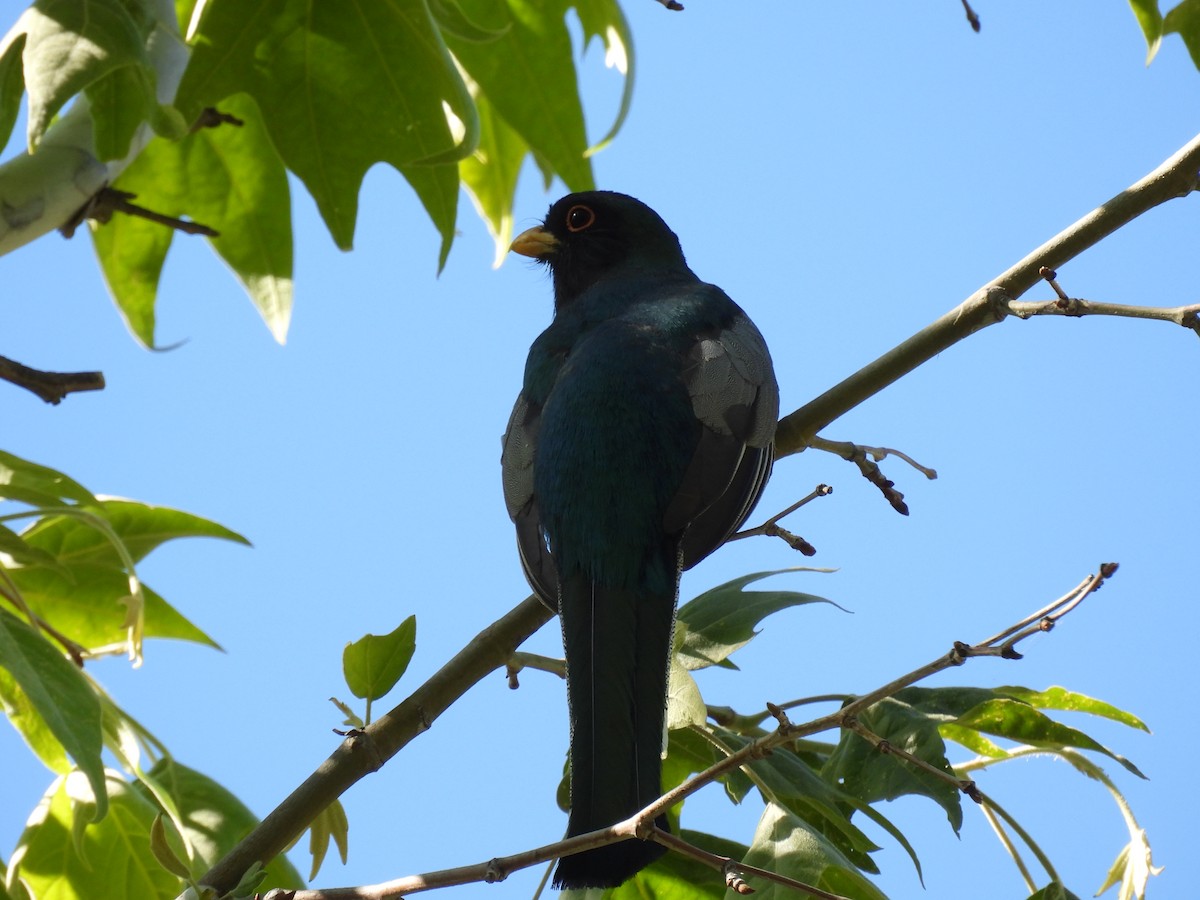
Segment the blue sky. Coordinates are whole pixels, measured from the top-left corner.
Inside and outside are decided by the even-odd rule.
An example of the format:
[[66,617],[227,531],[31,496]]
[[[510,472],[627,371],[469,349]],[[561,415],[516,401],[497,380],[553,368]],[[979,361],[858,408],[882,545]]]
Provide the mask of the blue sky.
[[[377,167],[365,182],[354,253],[336,252],[307,196],[297,189],[297,306],[288,346],[278,347],[202,239],[176,239],[161,288],[159,339],[180,349],[152,354],[133,343],[107,298],[87,238],[48,237],[0,261],[3,354],[39,368],[105,370],[109,388],[50,407],[15,389],[0,392],[0,446],[65,471],[95,491],[186,509],[239,530],[255,549],[194,540],[166,547],[145,563],[143,577],[226,648],[151,644],[142,670],[104,660],[93,673],[184,762],[220,779],[262,816],[336,747],[343,644],[417,614],[418,650],[395,701],[527,593],[500,493],[499,444],[530,342],[550,319],[551,288],[542,271],[517,257],[493,271],[491,241],[464,197],[458,239],[444,273],[435,278],[437,236],[399,175]],[[957,4],[690,4],[683,14],[628,0],[640,70],[631,118],[615,144],[594,159],[598,184],[643,198],[677,230],[694,271],[725,288],[755,319],[773,350],[785,410],[796,408],[942,314],[1036,246],[1157,165],[1197,132],[1199,75],[1174,37],[1151,67],[1128,6],[1015,2],[979,7],[984,31],[972,34]],[[979,641],[1058,596],[1106,559],[1123,565],[1115,579],[1052,634],[1028,642],[1024,661],[977,660],[930,683],[1063,685],[1136,712],[1154,735],[1071,720],[1140,765],[1145,783],[1110,765],[1166,870],[1151,895],[1183,897],[1200,882],[1190,807],[1179,798],[1198,732],[1187,698],[1198,686],[1189,643],[1200,630],[1194,577],[1200,506],[1194,463],[1200,346],[1194,334],[1164,323],[1093,318],[1004,322],[956,346],[824,430],[825,437],[898,447],[941,474],[933,483],[891,459],[884,469],[906,495],[913,515],[898,517],[848,463],[813,451],[781,461],[759,510],[761,519],[826,481],[836,492],[788,521],[837,574],[779,576],[776,585],[824,594],[854,612],[812,607],[777,614],[738,659],[742,673],[702,672],[706,700],[748,711],[809,694],[866,691],[943,653],[954,640]],[[395,760],[343,797],[352,824],[350,865],[327,864],[319,884],[358,884],[490,858],[554,840],[566,821],[553,804],[568,732],[562,683],[531,672],[512,693],[500,673],[477,687]],[[980,782],[1031,830],[1081,897],[1094,892],[1126,837],[1109,795],[1059,763],[1026,760],[984,775]],[[1088,299],[1170,306],[1196,302],[1195,197],[1153,211],[1059,271],[1066,291]],[[903,851],[882,835],[880,886],[893,897],[1022,898],[1022,882],[975,809],[956,839],[935,804],[907,798],[884,809],[911,837],[926,869],[924,893]],[[49,778],[13,733],[0,731],[0,853],[6,855]],[[739,574],[803,563],[780,543],[758,538],[728,547],[684,577],[685,598]],[[687,802],[686,822],[748,843],[759,809],[732,807],[715,788]],[[592,135],[605,132],[620,88],[595,46],[583,62]],[[556,196],[529,170],[518,189],[518,227],[535,223]],[[453,896],[529,896],[540,873],[525,872],[501,886],[457,888]],[[558,630],[545,628],[527,648],[555,654]]]

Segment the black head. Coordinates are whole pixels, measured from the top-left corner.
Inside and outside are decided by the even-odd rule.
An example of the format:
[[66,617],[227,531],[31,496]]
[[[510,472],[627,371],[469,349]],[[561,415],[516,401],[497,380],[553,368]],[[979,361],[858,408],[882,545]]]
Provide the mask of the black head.
[[598,281],[615,274],[688,271],[677,236],[652,209],[630,196],[610,191],[592,191],[567,195],[551,206],[542,224],[524,232],[515,239],[511,247],[513,251],[534,258],[550,267],[554,279],[556,309],[562,307]]

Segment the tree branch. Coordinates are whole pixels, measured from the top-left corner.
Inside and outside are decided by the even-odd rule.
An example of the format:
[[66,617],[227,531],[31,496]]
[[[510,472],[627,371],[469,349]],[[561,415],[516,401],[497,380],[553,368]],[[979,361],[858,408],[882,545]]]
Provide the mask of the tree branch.
[[101,390],[106,386],[103,373],[98,371],[65,373],[44,371],[31,368],[13,360],[0,356],[0,379],[30,391],[47,403],[57,406],[68,393]]
[[265,865],[305,831],[312,819],[354,783],[379,768],[417,735],[425,732],[448,707],[485,676],[506,664],[516,647],[552,617],[552,613],[533,595],[486,628],[405,700],[362,731],[354,733],[244,839],[201,878],[200,883],[214,887],[220,896],[233,889],[255,861]]
[[[1011,304],[1039,280],[1042,267],[1056,268],[1149,209],[1196,190],[1200,173],[1200,135],[1148,175],[1059,234],[973,294],[964,303],[828,391],[781,420],[776,440],[778,457],[803,451],[822,428],[932,357],[971,334],[1004,319],[1011,312]],[[223,893],[232,889],[255,862],[266,863],[296,838],[329,802],[370,771],[376,770],[486,674],[504,665],[518,646],[552,616],[550,612],[532,596],[482,632],[405,701],[364,731],[350,738],[248,836],[200,880]],[[970,655],[1019,656],[1013,648],[1025,635],[1020,631],[1002,645],[957,646],[943,658],[853,702],[838,713],[801,726],[785,726],[676,788],[642,814],[650,818],[694,792],[699,787],[773,745],[840,725],[842,718],[935,672],[960,664]],[[1083,593],[1090,593],[1107,574],[1103,572]]]
[[[511,855],[469,865],[408,876],[373,885],[325,889],[269,891],[263,900],[389,900],[433,889],[477,882],[493,883],[504,880],[512,872],[581,851],[628,839],[653,839],[669,847],[692,856],[725,872],[727,883],[740,893],[743,875],[761,877],[825,900],[845,900],[836,895],[734,860],[706,853],[674,836],[663,835],[653,823],[656,817],[725,773],[800,737],[836,728],[854,730],[880,747],[940,777],[981,803],[984,799],[970,779],[960,779],[888,744],[858,723],[857,715],[871,705],[934,674],[978,656],[1020,659],[1011,646],[1033,632],[1025,626],[1032,621],[1056,620],[1071,611],[1117,570],[1110,562],[1053,603],[989,639],[972,646],[957,642],[949,653],[845,704],[838,712],[800,724],[791,724],[781,706],[767,705],[780,722],[779,727],[679,785],[636,814],[609,827]],[[546,622],[550,613],[532,596],[518,610],[530,605],[529,612]],[[289,798],[243,844],[264,829],[293,798]],[[456,657],[456,661],[489,633],[487,629]],[[229,890],[213,881],[213,869],[200,883]],[[402,718],[401,710],[414,699],[410,697],[389,715]],[[221,877],[238,879],[227,865]],[[436,679],[453,666],[454,659],[430,680]],[[345,745],[327,761],[327,766],[345,749]],[[495,642],[489,638],[483,642],[495,650]]]
[[1200,136],[1196,137],[1153,171],[1033,251],[1029,255],[971,295],[962,304],[809,403],[782,419],[776,437],[777,458],[805,450],[820,430],[912,370],[973,333],[1003,320],[1012,310],[1011,304],[1042,279],[1042,268],[1056,269],[1143,213],[1167,201],[1190,194],[1200,184]]

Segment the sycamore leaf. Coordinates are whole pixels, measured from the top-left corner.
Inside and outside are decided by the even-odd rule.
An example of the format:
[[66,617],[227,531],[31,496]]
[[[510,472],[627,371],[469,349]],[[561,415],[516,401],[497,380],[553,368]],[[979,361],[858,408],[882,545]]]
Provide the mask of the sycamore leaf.
[[95,503],[95,497],[81,485],[62,473],[50,468],[24,460],[0,449],[0,499],[8,499],[36,506],[56,506],[66,501],[81,503]]
[[1162,871],[1162,867],[1153,865],[1150,847],[1144,830],[1138,828],[1130,842],[1122,848],[1106,876],[1105,880],[1096,892],[1096,896],[1101,895],[1111,887],[1118,886],[1118,900],[1145,900],[1149,877],[1159,875]]
[[309,844],[312,863],[309,880],[314,879],[319,872],[328,850],[331,837],[338,850],[339,856],[343,865],[348,861],[348,819],[343,806],[336,799],[314,819],[309,826],[310,840]]
[[667,729],[672,730],[696,725],[703,726],[706,720],[707,712],[701,693],[693,677],[682,663],[678,654],[673,654],[671,660],[667,704]]
[[[780,806],[768,803],[760,820],[749,850],[743,861],[823,890],[854,900],[886,900],[885,896],[860,873],[853,864],[812,827]],[[756,900],[790,900],[797,895],[793,889],[771,882],[755,882]]]
[[386,695],[404,673],[415,651],[416,631],[415,616],[410,615],[396,629],[385,635],[368,634],[354,642],[346,644],[343,654],[343,671],[346,682],[352,693],[360,699],[376,700]]
[[[216,229],[220,236],[208,239],[242,284],[277,341],[284,342],[290,321],[293,297],[293,254],[290,195],[285,168],[271,143],[256,104],[245,94],[224,99],[219,110],[243,121],[241,127],[228,124],[198,130],[178,142],[160,138],[153,140],[115,182],[115,187],[136,195],[138,204],[174,218],[187,217]],[[171,229],[137,216],[116,216],[106,224],[91,226],[93,243],[110,290],[132,333],[146,346],[155,346],[155,302],[160,274],[174,235]]]
[[494,266],[498,267],[508,253],[513,236],[513,200],[518,178],[525,158],[529,151],[528,144],[500,115],[472,83],[472,87],[481,124],[481,141],[474,153],[458,164],[463,185],[494,240],[496,251]]
[[[724,880],[720,872],[700,862],[678,853],[668,853],[616,889],[605,895],[606,900],[719,900],[726,895]],[[736,842],[702,833],[683,830],[681,836],[685,841],[710,853],[736,860],[743,860],[749,848]]]
[[595,186],[587,155],[588,143],[578,90],[573,44],[565,17],[569,4],[564,0],[546,0],[536,3],[505,4],[486,0],[460,0],[460,7],[471,20],[499,35],[488,43],[463,40],[447,34],[447,42],[455,57],[496,111],[572,190],[588,190]]
[[26,40],[25,33],[17,33],[5,44],[0,44],[0,148],[7,145],[19,113],[21,99],[24,92],[24,78],[22,64],[22,55]]
[[1157,53],[1163,36],[1163,17],[1159,9],[1158,0],[1130,0],[1130,5],[1141,29],[1147,45],[1147,51],[1146,64],[1149,65]]
[[619,73],[623,79],[623,88],[621,100],[617,114],[607,133],[586,152],[589,156],[603,149],[614,139],[626,120],[632,104],[632,96],[635,77],[635,56],[631,30],[617,0],[573,0],[572,5],[578,14],[584,33],[585,48],[594,37],[599,39],[605,47],[605,64]]
[[1030,896],[1027,900],[1081,900],[1076,894],[1070,891],[1059,882],[1052,882],[1047,885]]
[[108,803],[101,755],[102,735],[100,704],[92,688],[80,670],[42,635],[24,622],[0,609],[0,665],[10,677],[0,688],[0,695],[13,710],[10,719],[42,759],[52,768],[61,770],[61,757],[54,741],[67,753],[89,781],[94,799],[93,816],[97,821],[106,814]]
[[398,167],[456,162],[473,150],[478,137],[478,119],[464,83],[452,61],[425,0],[349,0],[345,3],[308,3],[303,0],[267,0],[249,6],[240,0],[210,0],[194,41],[193,54],[175,101],[189,117],[243,90],[252,95],[262,111],[267,130],[288,168],[298,175],[313,196],[337,246],[347,250],[352,245],[360,185],[367,170],[378,161]]
[[[73,566],[54,568],[34,567],[10,570],[10,575],[31,610],[58,631],[89,650],[111,650],[127,640],[128,612],[125,602],[129,596],[129,580],[127,575],[116,569],[96,563],[81,563]],[[143,637],[186,640],[221,649],[216,642],[149,587],[140,585],[144,602],[141,628]]]
[[[77,772],[55,781],[29,820],[12,859],[12,868],[35,897],[90,897],[101,898],[136,897],[142,900],[167,900],[179,893],[180,879],[163,868],[155,858],[151,848],[151,828],[158,809],[113,773],[108,773],[105,789],[109,798],[109,815],[82,831],[75,831],[75,808],[90,803],[90,791]],[[103,893],[97,893],[97,885],[103,886]]]
[[[54,116],[71,98],[109,73],[125,67],[136,67],[141,71],[133,78],[141,82],[143,91],[152,99],[153,71],[146,54],[144,42],[152,23],[148,16],[134,17],[140,11],[137,5],[114,0],[38,0],[24,13],[17,27],[28,35],[24,55],[24,78],[29,100],[28,144],[31,151],[36,148]],[[113,135],[122,130],[110,124],[100,125],[102,132]]]
[[[196,855],[195,865],[205,871],[225,855],[250,831],[258,824],[258,819],[241,801],[221,785],[207,776],[176,761],[167,758],[160,760],[149,773],[172,797],[184,826],[187,842]],[[284,855],[280,853],[266,866],[265,887],[296,888],[303,886],[303,880]],[[136,785],[136,792],[149,801],[150,794],[142,785]],[[143,896],[135,893],[119,895],[125,897]]]
[[1183,40],[1195,65],[1200,69],[1200,0],[1183,0],[1166,14],[1162,21],[1163,33],[1178,33]]
[[1040,692],[1017,686],[1004,686],[994,689],[998,695],[1005,695],[1024,702],[1041,709],[1081,712],[1109,719],[1139,730],[1149,733],[1149,729],[1144,722],[1134,715],[1105,702],[1055,685]]
[[[107,522],[135,563],[143,560],[149,553],[168,541],[186,537],[212,537],[249,545],[245,538],[217,523],[180,510],[121,499],[103,499],[89,505],[88,510]],[[69,515],[52,515],[41,519],[22,534],[22,538],[32,547],[48,552],[61,563],[71,565],[87,563],[122,568],[123,563],[107,536],[85,520]]]
[[1017,700],[997,698],[978,705],[965,713],[956,720],[957,725],[1041,747],[1056,748],[1074,747],[1101,753],[1118,762],[1129,771],[1141,778],[1146,778],[1131,761],[1103,746],[1082,732],[1058,722],[1025,703]]
[[758,633],[757,626],[770,614],[786,608],[813,603],[825,603],[836,606],[832,601],[813,595],[791,591],[744,591],[745,586],[773,575],[794,571],[812,571],[801,569],[784,569],[746,575],[709,590],[680,607],[678,617],[688,628],[679,653],[683,665],[689,669],[698,669],[714,665],[737,669],[728,659],[731,654],[748,643]]
[[[854,732],[843,730],[837,747],[827,761],[822,775],[867,804],[913,794],[929,797],[943,807],[952,829],[957,833],[963,824],[960,793],[952,784],[910,764],[894,754],[883,754],[870,742]],[[938,729],[939,720],[893,696],[874,704],[858,715],[861,724],[896,748],[906,751],[927,763],[950,774],[951,768],[945,754],[945,745]]]

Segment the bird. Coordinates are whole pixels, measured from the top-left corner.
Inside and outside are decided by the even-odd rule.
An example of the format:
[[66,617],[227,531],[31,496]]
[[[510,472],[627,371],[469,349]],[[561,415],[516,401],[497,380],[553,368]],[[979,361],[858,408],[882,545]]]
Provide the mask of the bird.
[[[778,386],[765,338],[744,312],[722,289],[700,280],[688,266],[677,237],[652,208],[629,195],[608,191],[571,193],[551,205],[542,223],[517,235],[510,249],[549,267],[555,306],[551,323],[533,342],[502,444],[502,487],[525,575],[539,598],[559,615],[564,645],[570,730],[568,838],[612,826],[660,797],[665,713],[680,574],[710,554],[741,526],[757,502],[771,472],[779,404]],[[621,884],[666,852],[655,842],[631,839],[561,857],[554,875],[555,888],[605,888]]]

